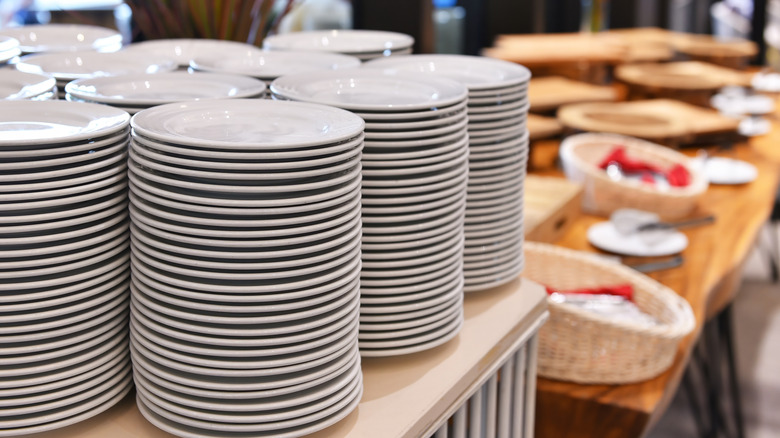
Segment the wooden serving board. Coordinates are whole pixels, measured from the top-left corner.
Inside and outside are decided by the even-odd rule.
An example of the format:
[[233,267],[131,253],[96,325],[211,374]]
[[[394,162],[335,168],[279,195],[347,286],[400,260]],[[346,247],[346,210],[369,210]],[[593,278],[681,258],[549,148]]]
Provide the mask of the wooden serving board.
[[493,47],[483,49],[483,55],[519,63],[529,67],[574,63],[600,63],[615,64],[620,62],[627,53],[627,45],[618,37],[602,34],[561,33],[557,34],[499,35],[496,39]]
[[628,102],[566,105],[558,111],[558,119],[567,128],[580,131],[617,133],[656,141],[676,146],[698,142],[705,138],[713,139],[722,136],[736,135],[739,120],[722,116],[718,112],[671,99],[654,99]]
[[544,112],[556,109],[563,105],[575,103],[594,102],[613,102],[619,100],[619,94],[617,89],[611,86],[600,86],[555,76],[532,79],[529,84],[529,92],[530,110],[536,112]]
[[526,240],[550,243],[557,241],[563,234],[581,215],[581,199],[583,190],[581,185],[576,184],[564,178],[527,175],[524,185],[524,226]]
[[729,85],[749,87],[753,75],[736,70],[712,64],[696,61],[685,61],[659,64],[632,64],[618,66],[615,70],[615,77],[619,80],[635,86],[650,88],[661,88],[669,90],[715,90]]
[[529,132],[529,139],[532,141],[547,138],[554,137],[560,134],[563,128],[560,122],[555,117],[547,117],[534,114],[528,114],[527,119],[527,128]]

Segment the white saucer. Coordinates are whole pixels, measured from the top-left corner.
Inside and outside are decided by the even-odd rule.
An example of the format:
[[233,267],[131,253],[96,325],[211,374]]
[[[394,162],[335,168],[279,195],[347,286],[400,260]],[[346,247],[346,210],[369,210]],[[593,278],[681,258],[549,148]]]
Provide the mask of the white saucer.
[[178,39],[159,39],[130,44],[123,49],[122,53],[138,53],[146,56],[163,57],[174,60],[179,67],[189,67],[193,60],[202,56],[210,56],[216,53],[227,59],[249,56],[262,51],[257,47],[245,43],[226,40],[210,39],[194,39],[180,38]]
[[216,51],[202,54],[194,58],[190,64],[192,68],[199,71],[228,73],[254,77],[267,81],[271,81],[279,77],[291,74],[330,70],[339,70],[360,67],[361,60],[355,57],[336,53],[312,52],[258,51],[252,50],[245,53],[241,56],[227,56],[223,53]]
[[623,255],[643,257],[665,256],[680,253],[688,246],[688,239],[684,234],[677,231],[670,231],[668,238],[654,244],[649,244],[643,240],[639,234],[623,235],[619,233],[612,222],[606,221],[594,225],[589,228],[587,232],[588,241],[593,245],[603,250]]
[[309,31],[275,35],[266,38],[263,43],[264,48],[270,50],[288,50],[303,51],[307,50],[335,52],[348,54],[379,53],[386,51],[396,51],[410,48],[415,41],[411,36],[400,33],[370,30],[329,30],[327,31]]
[[52,52],[67,52],[81,50],[92,50],[104,52],[111,52],[119,50],[122,45],[122,36],[116,30],[95,26],[64,24],[46,24],[44,25],[30,25],[13,28],[7,28],[0,30],[0,35],[11,37],[18,40],[20,49],[25,53]]
[[758,174],[756,167],[751,164],[744,161],[721,157],[710,157],[705,161],[704,168],[704,172],[710,183],[714,184],[729,185],[744,184],[752,182],[757,178]]
[[17,69],[24,72],[48,75],[57,78],[59,91],[64,91],[64,82],[69,82],[76,79],[106,76],[115,76],[129,74],[170,72],[177,67],[174,62],[167,58],[153,58],[145,55],[126,53],[102,53],[90,51],[80,52],[47,53],[25,57],[15,65]]

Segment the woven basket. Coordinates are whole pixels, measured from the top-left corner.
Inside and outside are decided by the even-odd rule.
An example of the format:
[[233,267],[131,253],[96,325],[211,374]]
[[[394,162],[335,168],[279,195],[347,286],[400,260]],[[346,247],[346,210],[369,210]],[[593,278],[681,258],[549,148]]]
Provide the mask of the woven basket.
[[526,263],[523,276],[553,289],[566,290],[623,284],[633,285],[635,303],[642,311],[655,317],[661,324],[654,326],[640,325],[629,322],[609,320],[576,306],[548,301],[550,318],[540,331],[538,363],[539,374],[549,378],[591,384],[622,384],[650,379],[666,370],[673,362],[679,341],[693,330],[695,321],[690,305],[673,291],[648,277],[620,264],[600,259],[593,255],[540,243],[526,242],[524,246]]
[[[566,138],[561,144],[560,152],[561,160],[567,178],[583,185],[583,209],[589,213],[607,216],[619,208],[632,208],[656,213],[663,219],[678,219],[688,216],[696,208],[697,202],[707,189],[708,183],[703,174],[696,168],[688,157],[670,149],[650,142],[630,137],[612,134],[578,134]],[[664,191],[659,190],[652,186],[635,180],[614,181],[597,165],[618,145],[625,146],[627,154],[631,157],[665,169],[675,164],[682,164],[691,175],[692,183],[685,187],[672,187]]]

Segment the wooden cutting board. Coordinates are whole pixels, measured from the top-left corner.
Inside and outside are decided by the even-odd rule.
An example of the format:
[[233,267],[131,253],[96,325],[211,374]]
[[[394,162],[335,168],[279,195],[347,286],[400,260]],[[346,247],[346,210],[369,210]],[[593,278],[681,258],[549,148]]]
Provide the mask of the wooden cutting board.
[[631,64],[618,66],[615,70],[615,77],[619,80],[634,86],[672,90],[714,90],[731,85],[749,87],[753,75],[736,70],[712,64],[696,61],[685,61],[657,64]]
[[534,114],[528,114],[527,119],[527,128],[529,132],[529,139],[532,141],[547,138],[554,137],[560,134],[563,129],[561,124],[555,117],[547,117]]
[[596,132],[608,132],[632,136],[675,145],[694,143],[702,138],[723,134],[736,134],[739,120],[722,116],[718,112],[671,99],[653,99],[637,101],[613,103],[579,104],[563,106],[558,112],[558,119],[565,127],[581,131]]
[[566,230],[581,214],[581,208],[582,186],[562,178],[527,175],[524,185],[524,225],[526,240],[551,243],[559,239]]
[[506,60],[522,64],[528,67],[542,66],[580,62],[616,64],[624,58],[627,52],[627,45],[618,37],[609,35],[605,33],[597,34],[562,33],[556,34],[500,35],[496,39],[493,47],[483,49],[483,55]]
[[553,76],[532,79],[529,84],[530,111],[541,112],[553,110],[563,105],[575,103],[594,102],[613,102],[618,100],[619,96],[618,92],[614,87],[594,85],[561,77]]

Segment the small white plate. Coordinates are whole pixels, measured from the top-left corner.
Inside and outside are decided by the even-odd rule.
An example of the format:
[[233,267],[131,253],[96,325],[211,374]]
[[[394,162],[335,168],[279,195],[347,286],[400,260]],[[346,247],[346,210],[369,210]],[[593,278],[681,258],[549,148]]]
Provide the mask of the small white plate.
[[528,82],[531,77],[530,70],[518,64],[496,59],[476,56],[454,55],[411,55],[409,56],[394,56],[367,62],[363,68],[387,69],[400,71],[426,73],[455,80],[468,86],[469,92],[479,90],[514,87]]
[[371,30],[328,30],[326,31],[311,31],[282,34],[267,37],[263,43],[263,47],[268,50],[323,51],[353,54],[403,50],[413,46],[414,40],[411,36],[401,33]]
[[618,254],[631,256],[646,257],[664,256],[676,254],[682,252],[688,245],[688,240],[685,234],[675,231],[670,231],[667,238],[660,241],[647,242],[637,233],[629,235],[624,235],[619,233],[612,222],[607,221],[595,224],[588,229],[587,234],[588,241],[593,245],[603,250]]
[[[83,52],[49,53],[25,57],[15,65],[17,70],[30,73],[42,74],[56,78],[59,86],[66,82],[83,78],[124,75],[128,74],[169,72],[176,68],[175,63],[168,58],[152,58],[145,55],[126,53],[101,53],[88,51],[90,52]],[[65,86],[60,91],[64,91]]]
[[123,130],[129,123],[130,117],[126,112],[102,105],[54,101],[37,102],[31,101],[0,101],[0,146],[47,145],[81,141],[113,134]]
[[55,79],[48,76],[23,72],[9,69],[2,69],[0,72],[0,99],[7,100],[27,100],[49,92],[55,87]]
[[351,110],[386,112],[403,112],[425,110],[433,111],[433,109],[465,102],[467,93],[464,86],[456,82],[444,79],[438,79],[422,74],[393,74],[372,70],[353,69],[349,70],[297,74],[279,78],[270,85],[272,93],[287,99],[325,104]]
[[729,185],[744,184],[752,182],[757,178],[758,174],[756,167],[751,164],[744,161],[721,157],[711,157],[706,160],[704,166],[704,172],[710,183],[714,184]]
[[341,109],[297,102],[279,102],[257,99],[253,100],[228,100],[195,102],[180,104],[169,104],[151,108],[134,116],[132,122],[133,129],[140,135],[159,141],[204,148],[238,151],[243,150],[262,151],[266,149],[299,149],[335,143],[352,139],[360,135],[364,128],[364,121],[357,116]]
[[211,73],[190,74],[185,72],[171,72],[154,74],[130,74],[117,76],[80,79],[69,83],[65,88],[66,92],[80,99],[107,104],[150,106],[169,103],[210,99],[232,99],[260,97],[267,87],[264,82],[243,76]]
[[181,38],[179,39],[159,39],[130,44],[123,49],[122,53],[137,53],[147,56],[162,57],[173,59],[179,67],[189,67],[191,62],[195,59],[204,56],[211,56],[217,53],[226,59],[238,58],[252,55],[262,51],[259,48],[246,43],[225,40],[209,39],[193,39]]
[[20,49],[25,53],[52,52],[68,52],[82,50],[91,50],[105,52],[111,52],[119,50],[122,45],[122,36],[116,30],[96,26],[65,24],[46,24],[44,25],[32,25],[1,29],[0,34],[18,40]]
[[361,60],[355,57],[336,53],[310,52],[260,51],[251,50],[244,53],[240,56],[228,56],[223,53],[216,51],[205,53],[194,58],[190,64],[192,68],[199,71],[228,73],[254,77],[269,81],[285,75],[330,70],[339,70],[360,67]]

